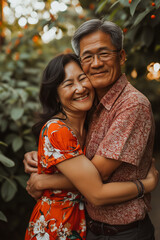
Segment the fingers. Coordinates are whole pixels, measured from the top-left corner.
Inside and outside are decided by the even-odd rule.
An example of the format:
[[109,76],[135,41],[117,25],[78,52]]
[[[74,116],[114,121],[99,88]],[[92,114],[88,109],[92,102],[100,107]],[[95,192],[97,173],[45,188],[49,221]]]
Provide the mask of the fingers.
[[38,163],[38,156],[36,151],[31,151],[33,152],[29,152],[24,155],[24,159],[27,163],[32,165],[33,167],[37,167]]
[[25,159],[24,161],[23,159],[24,167],[24,171],[29,174],[34,173],[38,172],[37,171],[37,167],[32,167],[29,165],[28,164]]
[[32,188],[31,190],[29,183],[26,188],[27,191],[30,196],[36,200],[37,200],[43,195],[43,191],[34,191],[33,193]]
[[31,151],[33,152],[29,152],[24,155],[24,161],[23,159],[24,167],[25,172],[30,174],[34,172],[35,174],[37,171],[38,159],[37,152],[35,151]]
[[32,151],[32,158],[36,163],[37,165],[38,161],[38,152],[36,151]]

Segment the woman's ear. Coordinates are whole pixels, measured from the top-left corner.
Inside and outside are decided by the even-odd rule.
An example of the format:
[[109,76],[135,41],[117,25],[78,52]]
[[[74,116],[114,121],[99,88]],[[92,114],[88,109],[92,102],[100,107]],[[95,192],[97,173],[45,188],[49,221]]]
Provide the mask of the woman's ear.
[[126,53],[124,49],[123,48],[120,52],[120,65],[123,65],[125,63],[126,59]]

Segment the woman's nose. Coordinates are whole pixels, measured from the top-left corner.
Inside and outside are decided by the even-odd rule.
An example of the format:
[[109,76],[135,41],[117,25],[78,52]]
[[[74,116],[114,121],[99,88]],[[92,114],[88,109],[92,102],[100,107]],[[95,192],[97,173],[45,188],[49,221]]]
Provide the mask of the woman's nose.
[[82,83],[80,82],[79,81],[76,85],[76,92],[81,92],[79,93],[84,92],[84,87]]

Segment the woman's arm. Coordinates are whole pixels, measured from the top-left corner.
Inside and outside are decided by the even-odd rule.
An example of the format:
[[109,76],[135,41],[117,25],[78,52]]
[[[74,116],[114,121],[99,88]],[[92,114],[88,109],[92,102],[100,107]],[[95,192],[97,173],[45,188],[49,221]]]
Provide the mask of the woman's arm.
[[[74,186],[68,178],[62,174],[52,174],[54,175],[41,174],[33,173],[27,183],[27,188],[26,188],[29,194],[36,199],[38,199],[42,194],[44,189],[68,189],[75,190]],[[118,193],[120,189],[120,192],[119,194],[120,200],[116,197],[115,202],[123,201],[122,202],[133,198],[137,196],[137,192],[136,185],[131,182],[127,182],[129,183],[110,183],[108,187],[107,187],[109,191],[110,187],[112,192],[113,189]],[[146,179],[142,180],[143,184],[144,184],[145,190],[146,193],[152,191],[155,187],[157,185],[155,185],[158,181],[158,174],[153,163],[148,174]],[[32,158],[33,159],[35,159],[32,161],[36,161],[36,157],[37,152],[32,152],[25,154],[25,167],[29,168],[26,166],[30,164],[27,163],[30,162]],[[87,163],[90,162],[85,156],[85,162],[87,159]],[[126,199],[124,194],[126,193],[127,197],[130,199]],[[77,157],[81,159],[82,156],[84,155]],[[113,198],[111,202],[115,201]],[[87,175],[88,173],[88,168],[87,170]],[[121,192],[121,187],[123,188]],[[131,195],[128,194],[131,192]],[[124,189],[125,191],[123,194]],[[91,162],[90,165],[92,165]]]
[[[115,203],[123,202],[137,197],[137,189],[136,185],[132,182],[118,182],[103,184],[100,176],[96,168],[84,155],[80,155],[80,156],[64,161],[56,165],[59,170],[72,182],[75,186],[92,204],[97,205],[101,205]],[[155,179],[149,178],[142,180],[145,187],[145,193],[152,191],[156,187],[158,180],[158,170],[152,169],[155,175]]]

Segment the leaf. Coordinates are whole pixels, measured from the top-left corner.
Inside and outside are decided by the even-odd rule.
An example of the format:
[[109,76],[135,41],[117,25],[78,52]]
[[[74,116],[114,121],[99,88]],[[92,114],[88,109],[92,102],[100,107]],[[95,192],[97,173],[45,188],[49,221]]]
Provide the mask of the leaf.
[[13,162],[14,161],[5,156],[1,153],[0,154],[0,162],[7,167],[11,167],[15,166],[15,163]]
[[0,220],[7,222],[7,218],[6,217],[3,213],[4,212],[0,211]]
[[17,135],[13,133],[6,135],[5,140],[5,141],[8,145],[11,144],[14,139]]
[[0,126],[1,132],[3,132],[7,129],[8,123],[6,120],[2,119],[0,122]]
[[26,182],[28,181],[29,176],[24,174],[22,175],[15,176],[15,178],[18,182],[23,188],[26,188],[26,184],[27,186]]
[[155,51],[159,51],[160,49],[160,45],[156,45],[155,50]]
[[37,94],[39,91],[38,87],[28,87],[25,89],[29,92]]
[[130,5],[130,14],[133,16],[138,5],[141,1],[142,0],[133,0],[131,4]]
[[160,7],[160,0],[155,0],[155,5],[157,9]]
[[23,103],[25,103],[26,102],[28,97],[28,93],[22,89],[17,89],[17,92],[21,98]]
[[30,54],[23,52],[22,51],[21,55],[20,55],[22,60],[29,59],[30,58]]
[[2,93],[1,91],[0,98],[1,102],[7,100],[10,96],[10,92],[3,91]]
[[2,61],[2,62],[6,59],[6,55],[1,53],[0,56],[0,61]]
[[16,152],[22,147],[23,143],[23,141],[21,137],[19,136],[18,136],[13,140],[12,145],[12,147],[14,151],[15,152]]
[[17,186],[14,180],[9,179],[5,179],[7,180],[2,184],[1,191],[1,195],[4,201],[8,202],[9,201],[14,197],[17,191]]
[[6,147],[9,146],[4,142],[0,141],[0,145],[2,145]]
[[132,27],[132,28],[139,24],[145,17],[150,11],[150,9],[146,9],[145,11],[139,14]]
[[18,82],[17,83],[17,87],[19,87],[24,88],[28,86],[30,84],[27,82],[22,80]]
[[96,10],[96,13],[100,13],[103,9],[107,3],[109,1],[107,0],[103,1],[101,1],[101,2]]
[[33,68],[25,68],[24,71],[24,73],[29,74],[37,75],[39,73],[39,69]]
[[110,9],[109,7],[110,10],[121,1],[119,0],[117,1],[111,5]]
[[120,3],[124,6],[126,7],[131,5],[129,3],[127,0],[120,0]]
[[17,120],[21,118],[24,112],[24,109],[22,108],[13,108],[11,111],[11,118],[16,121]]
[[3,80],[9,81],[10,80],[13,73],[10,71],[6,72],[5,72],[2,77],[2,81]]

